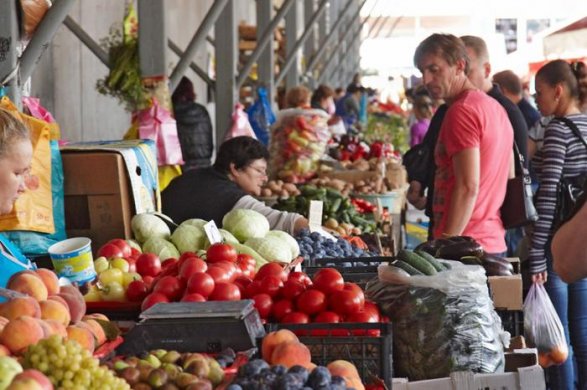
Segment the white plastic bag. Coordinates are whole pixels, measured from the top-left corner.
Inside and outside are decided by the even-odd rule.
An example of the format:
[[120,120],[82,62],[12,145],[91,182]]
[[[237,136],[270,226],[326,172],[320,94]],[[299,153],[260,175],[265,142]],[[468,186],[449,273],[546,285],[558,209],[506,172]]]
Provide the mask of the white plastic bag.
[[548,367],[552,365],[559,365],[565,362],[568,356],[568,348],[562,324],[558,315],[543,285],[538,283],[533,283],[529,290],[523,306],[524,316],[524,333],[529,345],[537,348],[539,353],[539,362],[542,367]]

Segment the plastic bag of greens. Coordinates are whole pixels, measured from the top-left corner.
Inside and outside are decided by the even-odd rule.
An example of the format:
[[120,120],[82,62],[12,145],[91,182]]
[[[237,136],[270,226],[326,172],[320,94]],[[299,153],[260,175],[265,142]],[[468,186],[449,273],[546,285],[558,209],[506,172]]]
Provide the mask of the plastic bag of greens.
[[412,380],[423,380],[449,376],[452,371],[470,371],[478,373],[503,372],[505,362],[503,349],[505,344],[509,344],[509,334],[503,331],[500,318],[495,312],[488,291],[486,274],[482,267],[465,265],[455,262],[450,262],[452,268],[431,276],[411,276],[392,266],[383,265],[378,268],[378,278],[367,285],[366,294],[368,298],[376,302],[384,313],[393,319],[394,344],[393,348],[395,366],[398,376],[405,376]]
[[539,362],[542,367],[547,367],[564,363],[568,356],[568,348],[562,324],[558,315],[543,285],[537,283],[533,283],[529,290],[523,305],[524,317],[524,334],[529,344],[536,347],[539,353]]

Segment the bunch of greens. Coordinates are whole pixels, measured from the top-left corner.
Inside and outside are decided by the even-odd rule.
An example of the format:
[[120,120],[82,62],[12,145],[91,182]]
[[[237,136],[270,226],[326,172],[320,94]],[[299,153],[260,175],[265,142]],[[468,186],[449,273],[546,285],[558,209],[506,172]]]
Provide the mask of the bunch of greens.
[[373,113],[369,115],[367,126],[363,133],[363,137],[366,142],[370,144],[376,141],[381,141],[393,144],[394,149],[403,153],[409,149],[408,138],[408,127],[405,118],[395,114]]

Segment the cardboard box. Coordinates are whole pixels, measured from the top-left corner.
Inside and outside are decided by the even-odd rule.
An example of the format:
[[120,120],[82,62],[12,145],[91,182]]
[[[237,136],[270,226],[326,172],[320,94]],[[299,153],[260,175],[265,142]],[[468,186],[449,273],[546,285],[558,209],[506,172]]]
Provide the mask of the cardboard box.
[[453,372],[450,377],[430,380],[411,382],[404,378],[394,378],[392,384],[393,390],[498,390],[542,390],[546,389],[544,373],[541,367],[537,365],[518,368],[517,372],[510,372],[495,374],[475,374],[471,372]]
[[490,290],[490,294],[493,300],[495,308],[499,310],[522,310],[523,301],[522,278],[520,274],[520,263],[519,258],[507,258],[512,263],[515,274],[511,276],[489,276],[488,281]]
[[505,372],[517,372],[518,368],[533,366],[538,364],[538,352],[536,348],[524,348],[522,349],[515,349],[511,352],[505,352]]
[[62,151],[64,178],[65,212],[66,228],[68,237],[89,237],[92,241],[92,248],[94,252],[107,241],[114,238],[131,238],[132,234],[131,225],[131,220],[135,212],[130,186],[130,182],[122,156],[117,153],[104,151],[88,152]]

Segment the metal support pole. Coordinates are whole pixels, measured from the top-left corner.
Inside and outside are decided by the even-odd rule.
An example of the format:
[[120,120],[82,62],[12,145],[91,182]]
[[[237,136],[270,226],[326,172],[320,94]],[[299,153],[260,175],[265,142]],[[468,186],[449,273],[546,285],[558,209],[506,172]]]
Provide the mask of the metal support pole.
[[17,5],[15,1],[0,1],[0,43],[2,47],[2,51],[0,54],[0,87],[7,87],[6,91],[8,96],[19,109],[21,108],[21,93],[18,76],[18,59],[17,46],[20,39],[17,16]]
[[236,17],[235,12],[235,0],[229,0],[217,21],[215,25],[215,39],[216,45],[215,49],[216,63],[216,126],[215,130],[216,136],[216,150],[224,138],[225,132],[229,130],[231,123],[231,115],[235,105],[238,100],[238,88],[235,77],[237,70],[238,48]]
[[301,37],[297,41],[292,49],[292,53],[287,56],[286,61],[276,79],[275,83],[278,86],[283,79],[296,58],[296,53],[309,37],[313,30],[314,25],[318,19],[322,14],[326,8],[329,0],[322,0],[318,8],[304,27],[304,31]]
[[[189,65],[189,66],[209,87],[214,88],[215,86],[215,81],[210,78],[206,72],[202,69],[195,63],[192,60]],[[168,39],[167,43],[172,52],[176,54],[178,57],[182,57],[185,53],[170,39]]]
[[138,0],[138,6],[139,28],[139,55],[141,75],[143,78],[167,76],[167,61],[166,57],[167,47],[167,38],[165,22],[165,9],[164,0]]
[[312,72],[324,53],[333,37],[338,30],[342,22],[344,16],[349,9],[352,4],[353,0],[348,0],[344,8],[339,17],[336,21],[332,26],[330,32],[323,43],[321,43],[320,48],[316,53],[310,60],[307,67],[306,72],[311,75],[311,71]]
[[[276,84],[274,78],[275,60],[274,45],[269,43],[261,52],[258,62],[258,80],[266,87],[269,103],[273,108],[275,93],[275,88]],[[257,41],[260,41],[262,37],[262,32],[269,26],[273,9],[271,0],[257,0],[256,4],[257,18]]]
[[99,44],[73,19],[69,16],[67,16],[64,21],[64,25],[91,51],[106,67],[109,67],[109,56],[107,52],[101,48]]
[[386,37],[387,38],[391,38],[395,29],[399,23],[403,18],[403,16],[398,16],[400,17],[397,17],[392,26]]
[[389,17],[385,17],[383,20],[383,21],[379,26],[377,30],[373,35],[372,38],[375,39],[378,37],[383,28],[383,27],[387,25],[389,19],[390,19]]
[[375,20],[375,22],[370,27],[367,33],[367,34],[366,38],[370,38],[371,34],[378,26],[383,19],[383,15],[379,15]]
[[[295,0],[286,0],[283,4],[271,22],[263,31],[261,35],[261,39],[257,41],[255,49],[241,70],[237,78],[236,83],[237,87],[240,88],[248,76],[253,66],[258,60],[262,51],[273,38],[273,32],[289,9],[295,2]],[[216,46],[224,49],[222,46]]]
[[172,73],[169,80],[170,84],[170,91],[174,91],[180,80],[185,73],[190,63],[202,44],[205,40],[210,29],[213,27],[221,12],[225,6],[228,0],[215,0],[193,36],[186,49]]
[[288,90],[299,85],[300,77],[300,66],[301,54],[299,50],[295,48],[295,44],[298,39],[299,33],[299,22],[301,21],[300,2],[295,2],[288,12],[285,17],[286,53],[286,58],[294,58],[289,60],[295,64],[292,68],[290,64],[288,72],[285,73],[286,86],[286,90]]
[[316,0],[304,0],[304,23],[306,27],[310,26],[309,37],[305,40],[304,44],[303,55],[303,64],[307,62],[308,59],[316,49],[316,43],[317,30],[314,24],[309,23],[312,19],[316,11]]
[[20,64],[20,76],[21,80],[27,80],[31,75],[36,65],[55,34],[63,22],[71,8],[74,4],[76,0],[60,0],[54,2],[45,15],[38,26],[31,40],[27,46],[21,57]]

